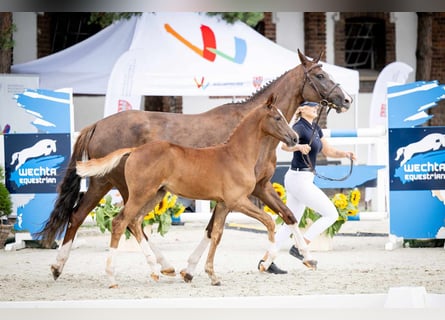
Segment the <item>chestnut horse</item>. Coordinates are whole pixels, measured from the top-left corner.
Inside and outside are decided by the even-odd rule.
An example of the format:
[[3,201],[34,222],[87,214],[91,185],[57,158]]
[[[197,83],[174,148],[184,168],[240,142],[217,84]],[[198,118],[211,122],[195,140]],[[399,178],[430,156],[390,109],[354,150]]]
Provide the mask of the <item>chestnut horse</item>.
[[[191,199],[216,200],[229,211],[235,210],[258,219],[269,228],[274,228],[273,219],[263,219],[262,211],[248,199],[256,185],[255,167],[264,137],[271,136],[291,146],[297,144],[298,136],[290,126],[280,110],[273,106],[273,94],[264,104],[251,110],[242,120],[226,142],[215,146],[203,148],[194,148],[186,147],[163,140],[149,142],[136,148],[125,148],[117,150],[102,158],[77,162],[77,174],[82,177],[103,176],[120,164],[125,155],[129,155],[124,162],[124,175],[129,195],[124,207],[113,220],[109,254],[106,265],[106,272],[109,277],[111,287],[117,287],[114,269],[114,258],[120,239],[130,222],[134,221],[141,226],[143,217],[159,203],[167,191]],[[151,269],[151,278],[158,281],[160,271],[154,254],[140,228],[136,228],[135,237],[141,248]],[[218,281],[212,270],[206,270],[213,282]],[[208,183],[208,177],[212,177],[212,183]]]
[[[102,157],[120,148],[138,146],[147,142],[160,139],[191,147],[205,147],[225,141],[238,123],[261,99],[265,100],[274,91],[278,97],[277,106],[290,122],[299,104],[305,100],[326,102],[338,112],[345,112],[350,106],[352,98],[343,91],[339,85],[332,80],[319,63],[320,56],[312,61],[298,51],[301,64],[288,71],[267,85],[243,102],[229,103],[200,114],[188,115],[184,114],[133,110],[117,113],[98,121],[82,130],[76,141],[66,173],[58,190],[59,194],[52,212],[42,231],[36,235],[42,238],[44,245],[50,246],[56,238],[64,234],[61,248],[51,269],[54,279],[59,277],[67,260],[78,229],[90,212],[113,186],[117,187],[125,202],[128,197],[128,191],[123,178],[123,165],[102,177],[91,177],[86,193],[80,192],[81,179],[76,173],[76,161],[86,158],[97,158]],[[263,140],[260,153],[255,170],[257,182],[252,194],[280,215],[287,224],[297,223],[291,212],[283,203],[273,188],[270,180],[275,170],[277,140],[271,137]],[[185,280],[191,281],[197,262],[209,243],[211,243],[205,268],[211,268],[214,252],[222,235],[222,228],[218,227],[219,233],[212,232],[213,225],[223,225],[229,211],[222,205],[217,204],[202,241],[189,259]],[[174,270],[165,258],[153,247],[165,274],[174,274]],[[128,228],[133,231],[139,227],[131,222]]]

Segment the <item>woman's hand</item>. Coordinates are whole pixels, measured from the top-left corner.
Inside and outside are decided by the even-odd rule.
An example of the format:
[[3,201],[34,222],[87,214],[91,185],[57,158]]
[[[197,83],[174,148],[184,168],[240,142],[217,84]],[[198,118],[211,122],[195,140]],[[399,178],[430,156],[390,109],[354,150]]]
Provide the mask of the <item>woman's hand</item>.
[[298,144],[294,146],[290,147],[285,144],[282,144],[282,150],[289,151],[287,152],[292,152],[299,151],[306,155],[307,154],[309,153],[311,149],[310,145],[306,144]]
[[302,154],[306,155],[310,152],[311,148],[310,145],[306,144],[302,144],[304,145],[299,145],[299,150]]
[[351,159],[355,161],[357,160],[356,156],[354,152],[347,152],[349,151],[345,152],[345,157],[349,159]]

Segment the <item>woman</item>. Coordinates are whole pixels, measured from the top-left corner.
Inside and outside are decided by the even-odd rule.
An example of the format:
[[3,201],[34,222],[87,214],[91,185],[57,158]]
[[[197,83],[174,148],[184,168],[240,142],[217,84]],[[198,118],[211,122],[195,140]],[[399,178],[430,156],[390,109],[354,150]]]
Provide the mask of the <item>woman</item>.
[[[349,158],[356,161],[356,155],[352,152],[348,152],[337,149],[331,146],[323,135],[321,128],[313,121],[318,117],[319,104],[314,102],[304,102],[296,109],[296,121],[292,127],[299,135],[300,143],[293,147],[288,147],[282,143],[282,149],[289,152],[293,152],[293,156],[291,166],[285,175],[284,179],[284,183],[287,194],[287,205],[293,213],[298,222],[300,220],[306,207],[310,207],[322,216],[308,228],[303,236],[308,245],[319,235],[335,222],[338,217],[338,213],[334,205],[324,192],[314,184],[314,170],[316,166],[316,161],[317,155],[321,152],[324,156],[334,158]],[[277,253],[292,233],[289,225],[283,224],[276,233],[275,238],[275,248]],[[317,261],[303,256],[295,246],[292,246],[289,253],[303,262],[304,265],[312,269],[316,269]],[[270,273],[281,274],[287,272],[277,267],[276,264],[272,264],[266,271]],[[260,263],[264,261],[268,255],[267,252],[264,258]]]

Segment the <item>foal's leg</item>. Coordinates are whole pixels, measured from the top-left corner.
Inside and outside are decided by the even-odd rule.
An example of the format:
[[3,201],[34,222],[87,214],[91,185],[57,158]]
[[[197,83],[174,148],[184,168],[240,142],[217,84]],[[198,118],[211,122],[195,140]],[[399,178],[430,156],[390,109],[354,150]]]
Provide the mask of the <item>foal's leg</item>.
[[[205,269],[211,280],[212,285],[220,285],[220,281],[214,271],[214,258],[216,251],[216,249],[221,239],[224,228],[224,224],[227,216],[230,210],[226,208],[225,209],[214,213],[214,218],[213,229],[211,233],[211,241],[207,259]],[[275,240],[275,223],[271,217],[265,212],[261,210],[246,197],[243,199],[239,199],[234,210],[240,211],[248,216],[258,220],[266,227],[268,234],[269,243],[274,244]],[[272,260],[275,256],[271,254],[271,258]]]
[[142,216],[141,218],[133,220],[128,226],[128,227],[138,243],[139,243],[144,239],[147,241],[151,249],[154,253],[156,257],[157,261],[161,266],[161,273],[168,276],[175,276],[176,274],[175,268],[171,264],[163,254],[150,239],[150,235],[146,235],[141,226],[143,218]]
[[[106,264],[106,273],[109,277],[110,283],[109,287],[114,288],[118,287],[115,277],[114,259],[116,254],[119,242],[129,223],[139,215],[144,215],[148,210],[152,210],[159,201],[159,197],[155,196],[146,204],[144,206],[141,199],[133,201],[130,198],[121,211],[112,221],[112,232],[110,244],[110,249]],[[146,258],[148,264],[151,270],[151,278],[157,282],[159,279],[159,266],[157,265],[155,256],[146,239],[143,237],[139,243]]]
[[207,236],[210,237],[210,246],[205,266],[205,271],[211,279],[211,284],[217,286],[221,285],[221,282],[216,275],[214,271],[214,259],[217,247],[221,240],[227,215],[230,211],[225,205],[224,203],[219,203],[219,207],[215,207],[215,210],[212,216],[212,219],[209,223],[207,231]]
[[88,215],[96,206],[105,194],[113,187],[103,179],[91,177],[88,189],[81,199],[76,211],[74,211],[70,218],[61,246],[58,251],[56,262],[51,265],[51,270],[54,280],[57,280],[61,274],[65,264],[69,257],[73,242],[78,229]]
[[[163,254],[150,239],[150,235],[146,235],[142,228],[142,222],[144,218],[144,213],[133,220],[129,223],[128,227],[136,239],[136,241],[140,244],[143,239],[148,242],[151,249],[154,253],[156,257],[157,261],[161,266],[161,273],[168,276],[176,276],[175,268],[171,264],[165,257]],[[155,198],[153,202],[159,203],[165,195],[166,191],[159,191]],[[144,212],[148,213],[151,209],[148,209]],[[159,201],[156,200],[159,199]]]
[[[215,214],[216,211],[226,210],[226,208],[218,202],[215,207],[212,213],[211,219],[209,221],[202,239],[198,245],[192,253],[188,259],[188,263],[187,267],[181,270],[180,273],[182,277],[185,282],[191,282],[196,269],[198,263],[204,252],[210,243],[213,226]],[[228,209],[227,212],[225,215],[227,215]]]

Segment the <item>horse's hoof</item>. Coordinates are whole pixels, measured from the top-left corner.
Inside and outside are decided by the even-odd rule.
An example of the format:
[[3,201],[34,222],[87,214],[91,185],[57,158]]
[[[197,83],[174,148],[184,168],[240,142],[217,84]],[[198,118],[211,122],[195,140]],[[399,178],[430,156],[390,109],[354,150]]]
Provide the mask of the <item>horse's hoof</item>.
[[176,276],[176,273],[174,268],[166,268],[168,269],[161,270],[161,273],[164,275],[173,277]]
[[156,282],[158,282],[160,278],[159,274],[153,273],[150,275],[151,279],[152,279]]
[[264,260],[260,260],[259,264],[258,265],[258,270],[261,272],[265,272],[266,270],[266,269],[263,264]]
[[183,269],[180,273],[181,276],[186,283],[190,283],[192,281],[193,277],[194,276],[188,273],[184,270]]
[[212,281],[211,284],[213,286],[221,286],[221,282],[218,280],[216,281]]
[[61,273],[57,267],[58,266],[52,265],[51,266],[51,270],[53,277],[54,280],[57,280],[60,275],[61,275]]
[[316,269],[317,271],[317,264],[318,264],[317,260],[304,260],[303,263],[306,267],[310,269],[315,271]]
[[115,289],[118,288],[118,284],[113,284],[109,285],[110,290],[111,289]]

